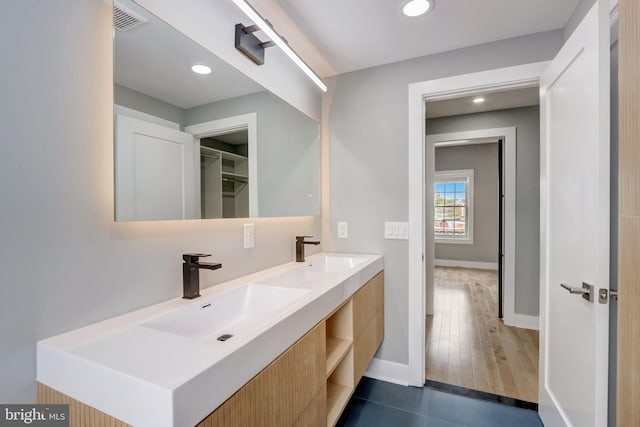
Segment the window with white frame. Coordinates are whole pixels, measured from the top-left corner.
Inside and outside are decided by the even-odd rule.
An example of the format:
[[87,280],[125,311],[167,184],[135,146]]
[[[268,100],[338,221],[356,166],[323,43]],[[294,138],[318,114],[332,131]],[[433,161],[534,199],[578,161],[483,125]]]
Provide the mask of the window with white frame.
[[441,243],[473,243],[473,183],[474,169],[467,170],[455,170],[435,172],[434,193],[434,229],[435,241]]

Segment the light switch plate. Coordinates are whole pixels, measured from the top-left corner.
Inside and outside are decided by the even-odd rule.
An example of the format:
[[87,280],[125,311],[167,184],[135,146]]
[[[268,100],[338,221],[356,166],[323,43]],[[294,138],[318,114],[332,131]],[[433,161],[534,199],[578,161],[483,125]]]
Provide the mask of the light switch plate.
[[244,224],[244,247],[245,249],[254,247],[255,240],[254,231],[254,224]]
[[337,223],[338,229],[338,238],[348,238],[348,223],[346,222],[339,222]]
[[384,225],[385,226],[384,231],[384,239],[408,240],[408,222],[385,222]]

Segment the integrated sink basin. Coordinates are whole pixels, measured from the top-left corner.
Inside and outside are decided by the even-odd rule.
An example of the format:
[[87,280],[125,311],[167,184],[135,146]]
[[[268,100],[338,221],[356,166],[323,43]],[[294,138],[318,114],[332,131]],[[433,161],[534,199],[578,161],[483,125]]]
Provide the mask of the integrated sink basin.
[[321,255],[315,257],[311,260],[302,263],[295,269],[300,270],[327,273],[332,273],[345,272],[350,270],[365,262],[368,258],[354,256],[332,255]]
[[140,324],[142,326],[177,335],[187,338],[202,338],[217,337],[221,342],[233,337],[223,337],[229,335],[234,336],[246,329],[266,319],[271,315],[309,293],[310,289],[301,289],[258,284],[249,285],[235,289],[178,309]]

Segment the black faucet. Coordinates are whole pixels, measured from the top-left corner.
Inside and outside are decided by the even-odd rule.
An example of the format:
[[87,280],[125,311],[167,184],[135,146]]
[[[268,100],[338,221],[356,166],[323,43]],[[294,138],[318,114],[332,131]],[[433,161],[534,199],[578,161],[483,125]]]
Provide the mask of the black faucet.
[[305,238],[311,237],[313,236],[296,236],[296,262],[305,262],[304,245],[308,244],[313,245],[319,245],[321,241],[305,241]]
[[183,298],[188,299],[193,299],[200,296],[199,289],[199,269],[217,270],[221,268],[223,264],[217,263],[200,263],[198,258],[212,256],[209,254],[205,254],[189,253],[182,256],[184,261],[183,268]]

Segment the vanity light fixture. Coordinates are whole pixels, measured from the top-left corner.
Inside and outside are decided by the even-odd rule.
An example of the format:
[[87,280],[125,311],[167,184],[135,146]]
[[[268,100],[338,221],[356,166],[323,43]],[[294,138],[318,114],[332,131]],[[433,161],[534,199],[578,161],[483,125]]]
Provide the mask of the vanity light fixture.
[[256,48],[256,43],[250,41],[251,45],[251,52],[245,52],[246,48],[240,45],[239,40],[243,36],[237,32],[241,31],[245,34],[249,35],[258,29],[265,33],[268,38],[276,45],[308,76],[323,92],[327,92],[327,86],[322,80],[300,57],[260,14],[245,0],[232,0],[235,5],[240,8],[257,27],[256,29],[249,27],[245,27],[240,24],[236,24],[236,47],[244,53],[255,62],[260,65],[259,58],[254,57],[254,49],[258,51],[258,55],[264,51],[259,49],[269,47],[269,42],[263,43],[257,43],[260,48]]
[[424,14],[432,10],[433,6],[433,0],[409,0],[404,4],[403,8],[403,12],[406,16],[411,17],[416,17]]
[[210,74],[213,70],[211,68],[205,65],[200,64],[196,64],[191,67],[192,71],[197,74],[206,75]]
[[484,103],[485,102],[485,98],[483,97],[477,97],[473,99],[473,103],[478,104]]

